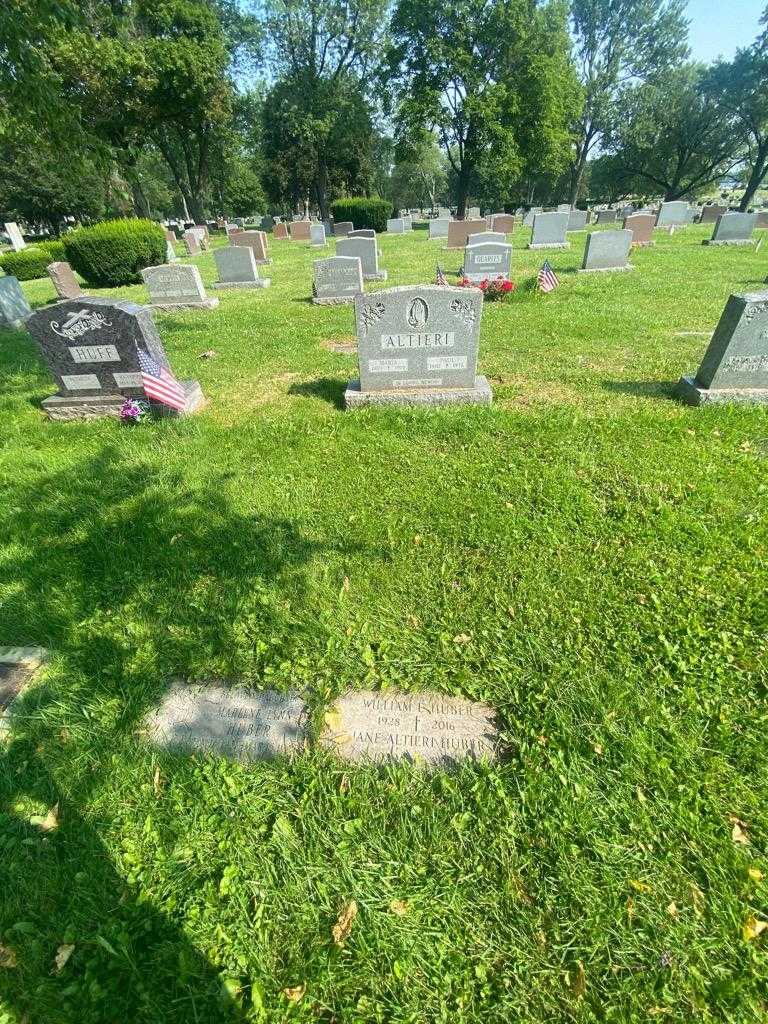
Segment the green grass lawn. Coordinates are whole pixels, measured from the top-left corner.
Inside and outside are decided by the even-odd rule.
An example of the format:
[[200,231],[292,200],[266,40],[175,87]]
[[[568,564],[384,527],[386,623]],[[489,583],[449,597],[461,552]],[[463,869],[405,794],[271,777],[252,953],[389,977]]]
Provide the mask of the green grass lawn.
[[[578,275],[585,234],[565,253],[527,252],[528,230],[514,234],[513,277],[523,284],[548,255],[563,283],[548,297],[522,289],[508,305],[485,305],[479,361],[495,392],[492,408],[340,410],[357,358],[329,351],[326,343],[354,338],[352,308],[310,305],[312,248],[272,240],[269,290],[219,292],[219,310],[156,315],[176,374],[199,379],[211,404],[196,417],[128,428],[114,421],[50,423],[39,410],[53,383],[26,332],[0,332],[0,644],[45,646],[54,651],[0,757],[0,1024],[194,1024],[233,1020],[351,1024],[494,1024],[571,1021],[764,1022],[768,1013],[768,934],[744,938],[768,912],[767,572],[768,420],[765,408],[685,408],[670,397],[679,375],[695,371],[729,293],[762,290],[768,250],[703,248],[712,227],[692,227],[633,255],[634,274]],[[293,761],[240,765],[219,759],[157,753],[142,738],[142,722],[175,676],[301,690],[319,722],[334,697],[348,688],[432,689],[489,701],[497,708],[510,751],[506,762],[432,774],[406,766],[347,766],[313,747]],[[390,285],[433,281],[437,261],[454,272],[462,257],[418,233],[379,239]],[[360,910],[343,947],[330,937],[338,913],[352,899]],[[23,286],[34,307],[54,298],[53,286],[40,280]],[[46,831],[33,821],[57,803],[59,828]],[[211,254],[194,258],[207,284],[217,279]],[[75,946],[61,972],[53,961],[63,944]],[[145,300],[143,286],[104,293]]]

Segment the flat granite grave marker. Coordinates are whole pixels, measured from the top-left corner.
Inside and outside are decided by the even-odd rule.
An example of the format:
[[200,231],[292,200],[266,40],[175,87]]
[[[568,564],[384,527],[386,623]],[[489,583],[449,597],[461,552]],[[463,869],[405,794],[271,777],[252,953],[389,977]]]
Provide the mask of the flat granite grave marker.
[[236,689],[212,685],[189,685],[177,683],[167,693],[157,711],[147,717],[146,728],[150,741],[157,747],[216,754],[242,761],[267,760],[303,750],[306,738],[307,716],[305,705],[296,692],[283,693],[273,690],[257,691]]
[[687,404],[728,403],[768,404],[768,291],[759,293],[731,294],[695,377],[683,376],[674,390],[675,395]]
[[59,261],[48,264],[47,272],[54,286],[58,296],[61,299],[77,298],[83,294],[81,287],[76,279],[69,262]]
[[485,220],[479,219],[474,220],[452,221],[448,224],[447,249],[462,249],[466,247],[468,239],[470,235],[484,232],[486,228]]
[[711,223],[715,223],[719,217],[727,213],[729,208],[727,206],[713,205],[705,205],[702,209],[700,221],[701,224]]
[[32,311],[16,276],[8,275],[0,278],[0,328],[4,327],[17,328],[21,327]]
[[354,222],[342,221],[333,223],[333,233],[334,237],[347,237],[350,232],[354,230]]
[[324,247],[326,244],[326,235],[325,226],[321,223],[310,223],[310,244],[314,247]]
[[690,204],[686,201],[671,201],[662,203],[657,220],[656,227],[661,228],[681,227],[686,226],[690,223],[689,217]]
[[450,218],[436,218],[429,221],[429,239],[442,238],[447,238],[450,224]]
[[380,692],[365,691],[346,694],[337,700],[333,708],[325,717],[325,727],[320,738],[321,745],[333,751],[341,758],[351,762],[404,760],[424,763],[425,767],[449,767],[465,760],[496,760],[502,752],[502,744],[494,710],[489,705],[431,692],[410,695],[394,691]]
[[386,223],[386,229],[387,233],[394,233],[401,234],[406,231],[405,220],[402,218],[389,218]]
[[703,241],[703,245],[720,246],[741,246],[753,244],[752,234],[755,229],[758,215],[754,213],[729,212],[720,216],[717,221],[711,238]]
[[249,247],[231,245],[227,247],[216,249],[214,254],[219,280],[211,286],[216,289],[249,289],[269,287],[271,283],[270,279],[260,279],[253,249]]
[[363,280],[387,280],[387,271],[379,269],[377,241],[374,233],[373,237],[348,236],[347,238],[340,239],[336,246],[336,254],[339,256],[358,257],[361,261]]
[[567,229],[567,233],[585,230],[589,221],[589,212],[586,210],[572,209],[569,214]]
[[332,305],[352,303],[356,295],[364,292],[361,260],[357,257],[347,256],[335,256],[327,259],[314,261],[313,304]]
[[624,220],[623,225],[624,229],[632,231],[632,247],[646,247],[654,245],[653,234],[655,223],[655,216],[651,214],[636,213],[629,216]]
[[289,235],[288,226],[283,222],[279,222],[275,224],[273,231],[273,237],[277,240],[285,240],[289,239]]
[[566,235],[570,214],[566,212],[553,212],[535,214],[532,237],[528,249],[569,249],[571,243],[566,239]]
[[[512,245],[503,242],[489,241],[469,245],[465,248],[463,269],[464,277],[473,283],[478,283],[486,279],[509,278],[512,253]],[[476,238],[481,236],[471,236]]]
[[588,235],[581,272],[612,271],[623,271],[635,269],[628,262],[628,256],[632,244],[633,232],[628,229],[622,229],[597,231]]
[[290,225],[290,234],[291,240],[302,241],[309,241],[311,224],[310,221],[300,220],[298,221],[293,221]]
[[366,405],[408,405],[491,404],[492,393],[486,377],[476,375],[483,296],[479,289],[432,285],[417,285],[393,288],[355,297],[355,312],[360,378],[350,382],[345,394],[345,407],[351,409]]
[[26,248],[26,243],[18,226],[15,222],[5,222],[4,224],[5,230],[9,237],[12,247],[16,251],[20,251]]
[[37,670],[47,658],[47,650],[39,647],[0,647],[0,723],[5,726],[12,711],[12,706],[15,700],[31,681]]
[[[80,299],[66,300],[37,311],[29,317],[25,326],[41,348],[42,354],[61,392],[42,401],[42,408],[52,420],[88,419],[104,416],[118,416],[125,397],[145,398],[137,352],[137,344],[163,367],[170,367],[150,308],[124,300],[115,302],[105,298],[84,296]],[[180,381],[186,393],[186,406],[181,414],[190,414],[203,406],[204,400],[198,381]],[[150,401],[151,408],[164,415],[180,415],[167,407]]]
[[505,234],[509,234],[513,232],[515,227],[515,219],[514,215],[502,214],[494,214],[491,218],[491,231],[498,232]]
[[160,265],[141,270],[141,276],[149,292],[150,303],[153,308],[166,310],[189,309],[213,309],[219,305],[219,299],[207,297],[199,270],[195,265],[181,264],[176,266]]
[[268,257],[267,242],[267,237],[265,233],[261,231],[249,230],[247,231],[243,230],[238,232],[230,237],[230,243],[234,245],[252,247],[257,265],[266,265],[272,262]]

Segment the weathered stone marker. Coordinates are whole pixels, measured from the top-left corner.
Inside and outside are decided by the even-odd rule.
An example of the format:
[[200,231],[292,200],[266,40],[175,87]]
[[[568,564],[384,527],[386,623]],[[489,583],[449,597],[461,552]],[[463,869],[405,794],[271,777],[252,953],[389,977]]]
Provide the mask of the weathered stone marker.
[[39,647],[0,647],[0,731],[6,723],[6,719],[10,714],[13,703],[30,682],[37,670],[47,658],[47,650]]
[[656,219],[654,215],[638,213],[626,217],[623,223],[624,229],[632,231],[632,247],[646,247],[654,245],[653,234]]
[[[463,269],[464,275],[470,282],[477,283],[486,279],[494,279],[500,277],[508,280],[510,272],[512,252],[512,245],[505,242],[490,241],[467,245],[464,254],[464,262]],[[476,238],[481,236],[471,236]]]
[[515,227],[515,219],[514,215],[504,214],[494,214],[491,218],[491,231],[498,232],[505,234],[509,234],[513,232]]
[[727,206],[713,205],[705,205],[702,209],[700,222],[701,224],[714,223],[719,219],[719,217],[727,213],[729,209]]
[[5,230],[9,237],[12,247],[16,251],[20,251],[26,247],[26,243],[18,226],[15,222],[5,222],[4,225]]
[[531,227],[533,226],[536,215],[543,213],[543,207],[532,207],[524,215],[522,223],[524,227]]
[[[108,299],[84,296],[80,299],[63,301],[39,310],[28,318],[26,327],[39,346],[61,393],[43,400],[42,408],[51,419],[66,420],[118,416],[125,397],[144,397],[137,351],[138,345],[163,367],[170,369],[150,308],[127,301],[112,302]],[[183,414],[193,413],[205,403],[198,381],[180,381],[186,393],[187,403]],[[179,415],[166,407],[150,401],[151,408],[165,415]]]
[[279,222],[275,224],[273,231],[273,237],[277,240],[287,240],[289,237],[288,227],[284,222]]
[[314,247],[324,247],[326,244],[326,233],[324,224],[320,223],[310,223],[310,244]]
[[334,222],[333,227],[333,233],[334,237],[347,237],[350,232],[354,230],[354,222],[342,221],[340,222]]
[[431,285],[418,285],[393,288],[355,297],[355,309],[360,378],[350,382],[345,394],[346,409],[368,405],[397,404],[407,405],[490,404],[493,394],[485,377],[476,375],[483,296],[479,289]]
[[219,305],[219,299],[207,297],[199,270],[196,266],[189,264],[172,265],[160,265],[143,269],[140,274],[149,291],[150,303],[153,308],[166,310],[193,309],[213,309]]
[[297,221],[293,221],[290,225],[290,234],[291,240],[302,241],[310,241],[310,234],[311,222],[304,220],[299,220]]
[[258,265],[266,265],[272,262],[268,257],[267,242],[267,236],[263,231],[242,230],[230,236],[230,243],[234,245],[251,247],[254,253],[254,257]]
[[372,229],[356,229],[349,232],[346,238],[376,238],[376,232]]
[[722,215],[718,218],[711,239],[704,240],[703,245],[720,246],[741,246],[753,244],[752,234],[756,226],[757,213],[750,213],[730,212]]
[[158,710],[148,717],[146,727],[151,743],[162,748],[213,753],[243,761],[271,759],[303,750],[306,737],[307,715],[304,703],[295,692],[283,693],[273,690],[258,691],[233,689],[221,686],[187,685],[179,683],[173,686],[163,700]]
[[191,256],[199,254],[201,249],[197,232],[193,229],[189,229],[184,232],[183,237],[187,255]]
[[344,239],[340,239],[336,246],[336,252],[337,256],[358,257],[361,261],[363,280],[387,280],[387,271],[379,269],[377,240],[374,232],[373,237],[351,235]]
[[598,225],[615,222],[618,216],[618,211],[615,209],[611,209],[607,210],[603,210],[597,211],[597,214],[595,223]]
[[363,293],[363,278],[361,262],[358,257],[344,256],[335,256],[327,259],[314,261],[313,304],[332,305],[352,303],[356,295]]
[[768,292],[730,295],[695,378],[683,376],[674,390],[676,395],[689,405],[730,402],[768,404]]
[[449,229],[450,218],[436,218],[429,221],[429,239],[442,238],[447,238]]
[[9,275],[0,278],[0,328],[20,328],[32,312],[18,280],[15,276]]
[[574,209],[570,211],[567,226],[567,233],[585,230],[589,221],[589,211],[585,210]]
[[660,228],[683,227],[691,223],[690,216],[690,204],[686,201],[670,201],[662,203],[658,216],[656,226]]
[[83,294],[81,287],[76,278],[69,263],[62,261],[50,263],[47,268],[47,272],[54,286],[58,296],[61,299],[77,298]]
[[571,244],[566,238],[566,234],[570,215],[566,212],[537,213],[534,219],[532,237],[528,249],[569,249]]
[[386,232],[392,234],[401,234],[406,232],[406,224],[404,218],[389,218],[386,223]]
[[634,269],[627,261],[633,238],[633,233],[630,229],[597,231],[588,235],[581,272],[610,271],[624,271]]
[[241,246],[229,246],[214,250],[214,257],[217,267],[219,280],[211,286],[216,289],[229,289],[233,288],[244,289],[264,288],[269,287],[271,283],[270,279],[259,279],[258,269],[252,248]]
[[320,744],[333,751],[342,759],[355,762],[366,761],[378,762],[395,760],[420,761],[430,768],[449,767],[465,760],[496,760],[503,750],[494,710],[488,705],[432,692],[413,694],[366,691],[344,694],[326,716]]
[[470,235],[480,233],[486,231],[486,224],[484,220],[480,219],[475,220],[451,221],[448,226],[447,247],[449,249],[465,248],[468,239]]

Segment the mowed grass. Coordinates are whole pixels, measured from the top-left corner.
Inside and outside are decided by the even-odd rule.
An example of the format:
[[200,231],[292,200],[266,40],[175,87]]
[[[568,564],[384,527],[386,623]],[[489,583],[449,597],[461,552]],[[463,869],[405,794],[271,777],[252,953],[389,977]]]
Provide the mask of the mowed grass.
[[[505,1024],[512,1021],[765,1021],[768,1010],[768,931],[751,939],[768,916],[767,597],[768,420],[765,408],[685,408],[670,397],[678,376],[695,370],[729,293],[762,290],[768,250],[703,248],[711,229],[692,227],[633,255],[634,273],[578,276],[585,234],[565,253],[529,253],[527,230],[514,233],[514,278],[523,286],[548,254],[563,284],[547,297],[521,287],[511,304],[484,307],[479,365],[496,392],[491,409],[340,411],[341,398],[357,360],[326,347],[355,335],[351,308],[311,306],[311,262],[321,254],[301,243],[271,242],[270,290],[219,292],[219,310],[156,316],[176,373],[199,379],[211,404],[196,417],[129,428],[114,422],[47,423],[39,402],[55,389],[27,334],[0,332],[0,644],[42,644],[54,652],[0,753],[0,1024],[185,1024],[236,1020],[349,1024]],[[489,701],[497,708],[510,751],[504,763],[430,774],[412,766],[347,766],[312,747],[293,761],[241,765],[206,757],[159,754],[144,742],[142,722],[174,677],[301,690],[318,721],[335,696],[348,688],[432,689]],[[389,285],[432,281],[437,262],[453,272],[462,257],[418,233],[379,239]],[[353,899],[360,910],[341,948],[330,934],[339,913]],[[54,298],[47,281],[23,286],[33,306]],[[194,258],[208,284],[216,279],[212,255]],[[38,821],[56,804],[59,826],[46,832]],[[54,961],[62,944],[75,947],[61,971]],[[143,287],[106,293],[144,300]]]

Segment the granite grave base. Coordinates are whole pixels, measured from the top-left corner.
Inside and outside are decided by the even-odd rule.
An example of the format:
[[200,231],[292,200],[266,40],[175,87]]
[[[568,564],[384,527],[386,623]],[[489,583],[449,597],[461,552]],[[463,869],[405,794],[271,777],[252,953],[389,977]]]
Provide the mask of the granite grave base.
[[179,311],[200,309],[204,309],[208,310],[218,308],[220,299],[213,297],[198,301],[193,301],[189,300],[176,302],[169,301],[169,302],[162,301],[149,303],[150,308],[165,311]]
[[388,278],[388,273],[386,270],[382,270],[377,273],[368,273],[370,274],[363,273],[363,281],[386,281]]
[[577,272],[581,274],[598,273],[609,273],[616,272],[631,271],[636,269],[635,265],[627,264],[627,265],[615,267],[578,268]]
[[702,241],[702,245],[719,247],[724,246],[751,246],[755,245],[756,240],[752,238],[730,239],[715,240],[710,238]]
[[747,404],[768,405],[768,389],[756,388],[705,388],[696,383],[695,377],[683,376],[674,388],[673,395],[687,405],[694,406],[709,404]]
[[331,296],[320,297],[316,296],[312,296],[312,303],[316,305],[338,305],[353,304],[355,297],[354,293],[349,295]]
[[344,402],[347,410],[370,406],[382,406],[386,405],[435,407],[451,405],[491,405],[493,397],[492,390],[486,377],[478,374],[475,379],[475,386],[471,388],[424,388],[361,392],[359,380],[352,380],[345,391]]
[[[50,420],[66,421],[112,417],[118,418],[125,399],[121,393],[83,396],[52,396],[42,401],[42,407]],[[186,396],[186,408],[179,412],[155,401],[148,401],[152,413],[157,416],[180,416],[192,414],[204,407],[206,403],[199,382],[195,380],[179,381],[184,388]],[[137,392],[134,397],[146,400],[144,395]]]
[[526,247],[531,250],[557,249],[564,250],[570,249],[571,245],[570,241],[565,242],[549,243],[531,243]]
[[251,281],[216,282],[209,286],[214,289],[257,289],[271,287],[271,279],[263,278]]

